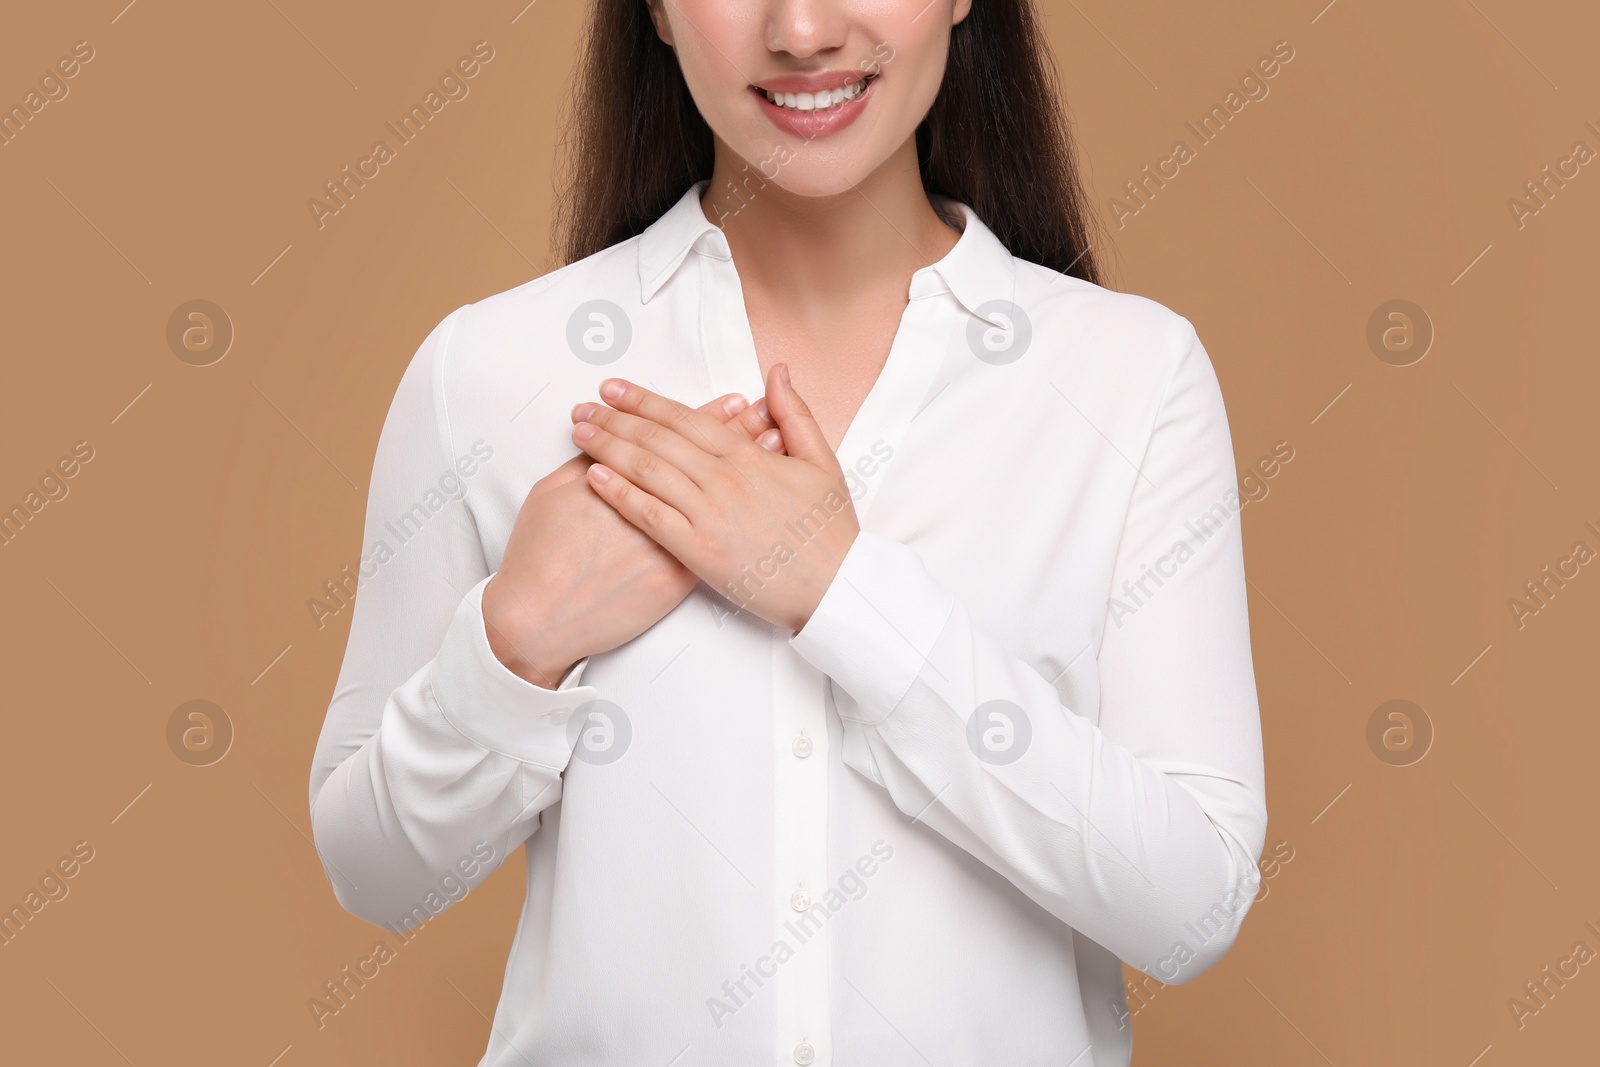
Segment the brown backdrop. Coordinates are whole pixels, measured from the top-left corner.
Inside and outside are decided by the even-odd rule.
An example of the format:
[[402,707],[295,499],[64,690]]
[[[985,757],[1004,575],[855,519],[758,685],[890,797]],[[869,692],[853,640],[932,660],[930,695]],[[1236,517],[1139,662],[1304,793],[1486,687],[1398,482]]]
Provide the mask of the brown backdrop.
[[[392,388],[419,340],[448,311],[544,272],[559,102],[581,18],[576,0],[323,5],[302,0],[96,2],[8,7],[0,33],[0,102],[37,106],[0,147],[6,352],[0,506],[43,504],[0,550],[6,616],[3,907],[47,883],[55,895],[0,948],[3,1059],[91,1064],[472,1064],[482,1052],[522,891],[505,871],[422,933],[320,1029],[306,1002],[370,951],[380,932],[339,910],[308,841],[308,763],[345,642],[348,611],[318,629],[305,603],[358,557],[367,471]],[[1594,261],[1600,194],[1600,100],[1594,5],[1476,0],[1125,5],[1103,0],[1046,0],[1045,11],[1115,260],[1118,286],[1159,300],[1195,321],[1223,380],[1241,473],[1285,441],[1295,457],[1259,483],[1244,518],[1271,810],[1265,889],[1230,957],[1191,986],[1135,985],[1138,1063],[1497,1065],[1592,1062],[1600,989],[1600,870],[1594,847],[1594,647],[1600,611],[1600,495],[1595,456]],[[480,40],[494,50],[468,88],[320,229],[306,204]],[[196,700],[210,702],[211,735],[172,733]],[[1192,152],[1163,185],[1147,179],[1182,139]],[[1190,129],[1216,105],[1227,120],[1207,144]],[[1274,77],[1239,84],[1282,41]]]

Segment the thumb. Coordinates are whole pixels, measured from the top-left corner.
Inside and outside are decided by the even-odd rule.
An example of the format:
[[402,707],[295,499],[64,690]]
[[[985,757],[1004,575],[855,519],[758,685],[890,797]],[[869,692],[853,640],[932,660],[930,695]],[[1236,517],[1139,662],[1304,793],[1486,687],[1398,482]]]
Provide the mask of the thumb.
[[768,410],[781,432],[786,450],[790,456],[807,460],[827,468],[837,467],[837,460],[808,406],[791,384],[786,363],[778,363],[770,370],[766,397]]

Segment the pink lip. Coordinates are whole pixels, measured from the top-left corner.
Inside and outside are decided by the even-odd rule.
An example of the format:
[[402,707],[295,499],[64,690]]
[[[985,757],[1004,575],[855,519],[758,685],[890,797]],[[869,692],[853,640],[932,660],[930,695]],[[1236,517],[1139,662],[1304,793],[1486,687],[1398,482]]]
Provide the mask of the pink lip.
[[871,98],[879,78],[871,77],[863,91],[853,99],[823,111],[803,112],[777,106],[767,99],[765,93],[769,90],[775,93],[819,92],[846,86],[862,80],[866,75],[859,71],[834,71],[808,75],[791,75],[773,79],[760,86],[751,86],[750,90],[763,113],[776,127],[784,132],[809,140],[836,133],[846,128],[858,118]]

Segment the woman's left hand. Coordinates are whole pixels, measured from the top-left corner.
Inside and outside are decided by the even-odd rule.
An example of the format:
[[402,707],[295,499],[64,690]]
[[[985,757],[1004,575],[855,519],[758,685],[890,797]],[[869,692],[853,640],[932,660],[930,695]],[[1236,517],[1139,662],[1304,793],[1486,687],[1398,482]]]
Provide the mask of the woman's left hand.
[[730,602],[774,624],[798,632],[810,618],[858,533],[859,525],[841,467],[807,406],[790,384],[785,364],[776,364],[768,375],[766,403],[787,455],[781,455],[692,408],[621,379],[602,381],[601,393],[607,404],[580,404],[573,409],[573,442],[596,461],[586,475],[598,495]]

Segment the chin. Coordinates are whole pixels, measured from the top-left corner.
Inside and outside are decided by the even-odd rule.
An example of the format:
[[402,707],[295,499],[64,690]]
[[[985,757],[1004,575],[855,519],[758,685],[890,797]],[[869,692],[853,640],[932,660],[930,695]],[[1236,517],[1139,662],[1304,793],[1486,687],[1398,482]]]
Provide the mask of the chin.
[[793,195],[814,198],[825,198],[839,196],[850,192],[872,172],[866,165],[848,166],[807,167],[802,174],[797,164],[791,164],[779,172],[773,183]]
[[793,195],[816,198],[831,197],[850,192],[866,180],[892,155],[892,151],[875,151],[865,145],[853,147],[797,142],[776,149],[771,142],[752,141],[748,152],[735,149],[735,154],[748,161],[746,166],[753,179],[757,173],[764,180]]

